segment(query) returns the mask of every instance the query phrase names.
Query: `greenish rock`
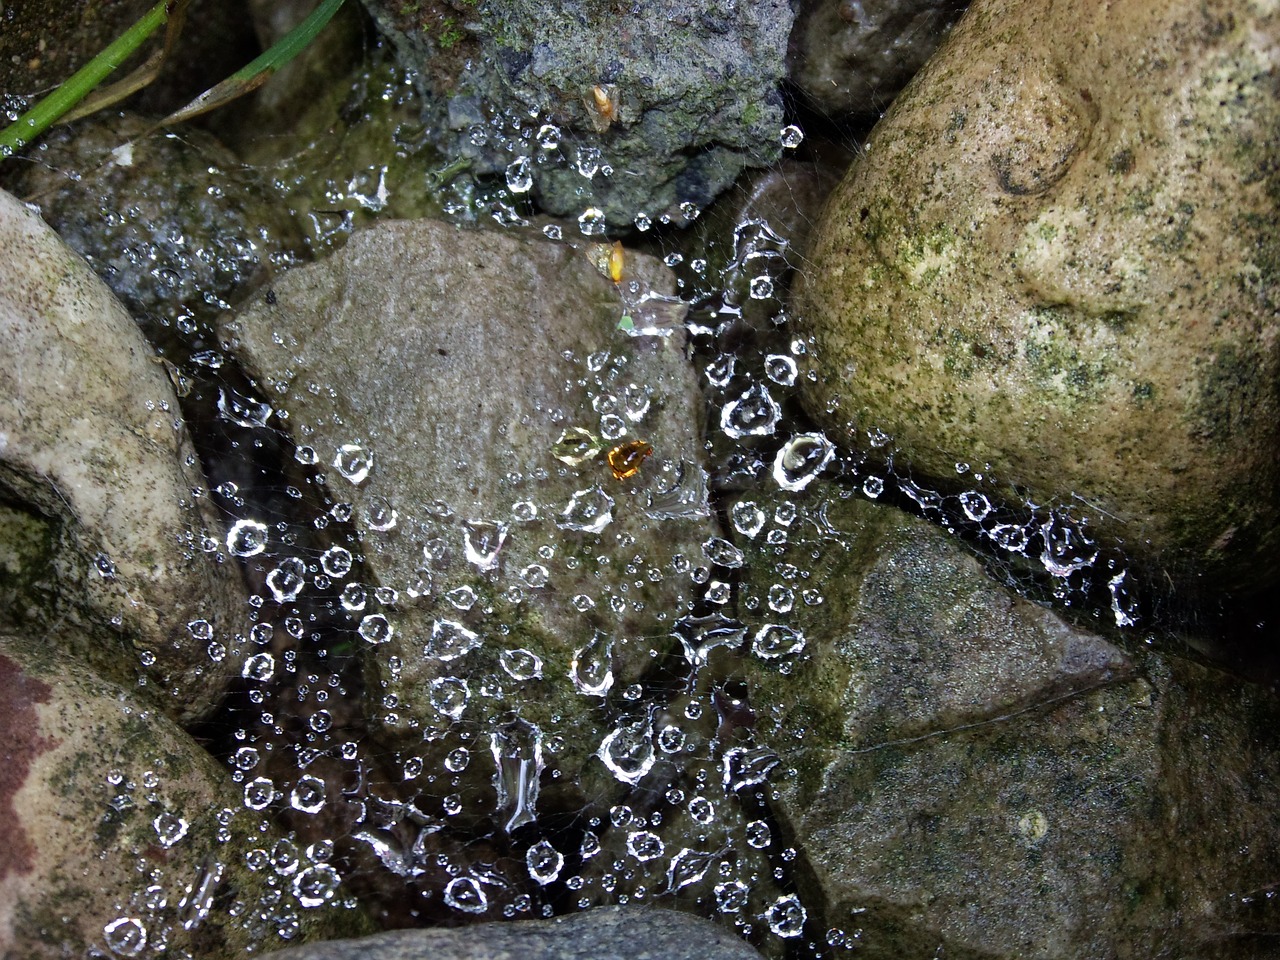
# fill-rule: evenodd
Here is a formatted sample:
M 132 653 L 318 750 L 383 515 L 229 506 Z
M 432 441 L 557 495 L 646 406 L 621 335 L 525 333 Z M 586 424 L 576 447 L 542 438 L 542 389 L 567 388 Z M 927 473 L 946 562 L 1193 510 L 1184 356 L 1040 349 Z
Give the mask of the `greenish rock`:
M 829 117 L 840 118 L 882 112 L 939 45 L 967 5 L 966 0 L 804 0 L 799 4 L 788 50 L 788 79 L 797 86 L 808 102 Z
M 267 850 L 287 844 L 263 814 L 244 809 L 240 793 L 220 766 L 177 726 L 126 689 L 98 677 L 55 651 L 64 645 L 56 637 L 0 635 L 0 722 L 6 734 L 5 764 L 0 775 L 0 806 L 5 854 L 0 869 L 0 954 L 32 960 L 92 955 L 236 957 L 306 939 L 358 934 L 367 929 L 359 912 L 340 905 L 343 893 L 328 865 L 295 860 L 293 877 L 278 875 L 268 864 Z M 240 902 L 238 916 L 219 905 Z
M 753 559 L 743 602 L 773 608 L 775 626 L 793 631 L 785 646 L 757 633 L 750 646 L 752 702 L 769 713 L 758 732 L 779 758 L 770 806 L 801 859 L 798 881 L 812 920 L 867 957 L 1064 958 L 1087 956 L 1254 957 L 1267 921 L 1247 907 L 1280 868 L 1280 822 L 1268 797 L 1280 770 L 1271 730 L 1280 718 L 1280 704 L 1272 693 L 1162 653 L 1129 654 L 997 585 L 952 537 L 898 510 L 816 489 L 786 503 L 797 510 L 789 525 L 770 521 L 758 536 L 784 527 L 791 535 L 772 566 Z M 776 588 L 797 583 L 794 600 Z
M 302 235 L 287 206 L 276 203 L 268 185 L 210 134 L 195 128 L 185 129 L 180 137 L 154 130 L 152 121 L 137 114 L 92 117 L 73 127 L 61 127 L 47 136 L 38 150 L 40 163 L 26 165 L 14 191 L 33 198 L 43 216 L 69 246 L 82 255 L 115 292 L 155 342 L 173 337 L 170 326 L 190 326 L 192 317 L 205 321 L 305 252 Z
M 316 459 L 338 513 L 352 516 L 368 580 L 344 571 L 329 577 L 332 590 L 351 590 L 351 642 L 365 652 L 369 687 L 367 709 L 407 770 L 405 790 L 424 791 L 423 810 L 436 816 L 444 794 L 467 797 L 463 810 L 450 810 L 450 823 L 513 829 L 526 817 L 524 792 L 542 786 L 536 809 L 581 809 L 587 796 L 606 807 L 625 787 L 596 755 L 609 732 L 626 727 L 653 754 L 643 701 L 634 696 L 655 666 L 680 648 L 670 633 L 697 588 L 689 576 L 714 528 L 706 501 L 699 393 L 677 329 L 671 338 L 629 336 L 618 328 L 624 314 L 640 322 L 672 287 L 667 270 L 648 256 L 626 256 L 621 284 L 609 282 L 592 261 L 609 247 L 576 248 L 533 232 L 468 230 L 433 221 L 388 222 L 356 234 L 340 252 L 316 265 L 291 271 L 221 327 L 221 336 L 272 402 L 308 460 Z M 576 427 L 607 438 L 605 446 L 645 440 L 654 450 L 633 476 L 616 478 L 602 454 L 570 464 L 553 457 L 561 434 Z M 444 770 L 430 785 L 414 772 Z M 525 787 L 512 781 L 524 762 Z
M 186 721 L 211 711 L 238 665 L 236 656 L 211 657 L 210 643 L 234 646 L 233 635 L 244 624 L 245 594 L 237 569 L 218 555 L 225 533 L 208 499 L 199 495 L 203 481 L 171 381 L 123 307 L 83 261 L 36 214 L 8 194 L 0 193 L 0 337 L 7 347 L 0 355 L 0 523 L 4 533 L 0 626 L 9 630 L 46 630 L 66 624 L 67 651 L 128 688 L 143 678 L 168 714 Z
M 638 906 L 603 908 L 553 919 L 487 924 L 459 929 L 408 930 L 387 932 L 355 940 L 343 940 L 278 951 L 264 956 L 264 960 L 344 960 L 361 957 L 370 960 L 425 960 L 441 956 L 457 960 L 495 960 L 517 956 L 531 960 L 567 960 L 580 957 L 608 957 L 620 960 L 758 960 L 759 954 L 735 935 L 707 921 L 671 911 Z
M 793 10 L 782 0 L 663 2 L 622 6 L 601 0 L 580 4 L 568 15 L 560 5 L 534 0 L 486 3 L 393 0 L 366 4 L 395 43 L 405 64 L 419 71 L 428 95 L 448 105 L 439 112 L 453 142 L 441 148 L 448 155 L 472 156 L 478 171 L 499 173 L 522 157 L 528 157 L 534 192 L 543 210 L 558 216 L 576 216 L 591 208 L 602 211 L 608 228 L 625 231 L 641 213 L 656 223 L 664 215 L 683 222 L 682 202 L 702 209 L 747 167 L 768 165 L 779 157 L 784 104 L 779 90 Z
M 862 447 L 868 431 L 892 436 L 895 464 L 955 488 L 957 462 L 983 465 L 1005 500 L 1073 507 L 1095 535 L 1132 556 L 1150 584 L 1172 583 L 1180 592 L 1247 594 L 1274 583 L 1280 547 L 1277 447 L 1280 410 L 1277 326 L 1277 182 L 1276 11 L 1264 2 L 1130 2 L 1081 10 L 1077 3 L 1026 4 L 987 0 L 972 5 L 945 45 L 899 98 L 830 202 L 798 291 L 797 317 L 814 341 L 811 384 L 803 380 L 808 410 L 838 442 Z

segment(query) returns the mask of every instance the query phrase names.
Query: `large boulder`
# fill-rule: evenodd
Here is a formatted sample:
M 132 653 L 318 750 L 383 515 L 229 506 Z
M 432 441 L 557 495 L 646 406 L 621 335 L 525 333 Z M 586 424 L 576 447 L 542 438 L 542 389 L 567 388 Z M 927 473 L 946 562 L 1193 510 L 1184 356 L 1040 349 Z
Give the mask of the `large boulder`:
M 671 632 L 699 586 L 690 579 L 715 531 L 706 502 L 699 393 L 680 341 L 683 335 L 631 337 L 618 327 L 625 311 L 637 330 L 680 312 L 666 269 L 649 257 L 625 256 L 621 284 L 610 282 L 584 251 L 533 233 L 468 230 L 433 221 L 389 222 L 360 233 L 327 261 L 290 272 L 222 326 L 223 341 L 244 363 L 296 437 L 303 459 L 317 462 L 338 515 L 351 517 L 359 542 L 343 543 L 298 573 L 294 586 L 310 591 L 317 573 L 351 612 L 351 640 L 366 653 L 370 686 L 368 709 L 382 736 L 399 747 L 405 787 L 428 815 L 447 809 L 452 824 L 474 828 L 488 819 L 508 833 L 552 806 L 579 809 L 588 795 L 612 796 L 643 764 L 613 769 L 598 754 L 607 735 L 621 730 L 618 751 L 645 724 L 648 671 L 680 647 Z M 614 462 L 561 437 L 586 431 L 607 447 L 646 441 L 654 454 Z M 270 534 L 271 563 L 290 564 L 289 549 Z
M 800 888 L 812 921 L 867 957 L 1062 958 L 1089 956 L 1249 957 L 1266 922 L 1247 905 L 1280 871 L 1280 820 L 1268 798 L 1280 766 L 1271 731 L 1280 718 L 1280 705 L 1273 693 L 1161 653 L 1128 653 L 997 585 L 955 539 L 920 519 L 815 485 L 812 497 L 787 506 L 784 525 L 771 518 L 755 536 L 788 533 L 787 547 L 771 559 L 753 556 L 743 596 L 773 610 L 751 644 L 752 699 L 763 718 L 757 732 L 779 760 L 769 800 L 788 841 L 801 850 Z
M 0 591 L 0 626 L 21 631 L 68 624 L 68 650 L 127 687 L 146 676 L 169 714 L 186 720 L 209 712 L 236 668 L 235 633 L 243 624 L 246 597 L 237 567 L 226 561 L 224 532 L 207 495 L 171 381 L 123 307 L 87 266 L 31 209 L 0 192 L 0 410 L 0 529 L 4 530 L 3 562 L 7 575 Z
M 944 47 L 899 98 L 830 202 L 799 292 L 798 317 L 815 341 L 812 384 L 803 380 L 809 411 L 843 443 L 864 444 L 868 430 L 892 436 L 897 465 L 954 485 L 959 461 L 995 478 L 1003 493 L 1040 504 L 1076 504 L 1090 526 L 1146 565 L 1152 581 L 1244 593 L 1274 582 L 1280 553 L 1280 445 L 1279 241 L 1276 235 L 1279 101 L 1275 94 L 1280 16 L 1271 3 L 1128 2 L 1089 5 L 982 0 L 971 7 Z
M 311 937 L 358 934 L 365 928 L 359 913 L 342 907 L 338 873 L 327 863 L 294 856 L 289 867 L 267 855 L 292 846 L 244 798 L 225 772 L 191 737 L 127 690 L 93 675 L 78 663 L 56 654 L 56 637 L 0 635 L 0 719 L 6 741 L 0 787 L 4 855 L 0 859 L 0 954 L 32 960 L 101 955 L 128 957 L 191 955 L 216 960 Z M 241 903 L 238 913 L 219 905 Z

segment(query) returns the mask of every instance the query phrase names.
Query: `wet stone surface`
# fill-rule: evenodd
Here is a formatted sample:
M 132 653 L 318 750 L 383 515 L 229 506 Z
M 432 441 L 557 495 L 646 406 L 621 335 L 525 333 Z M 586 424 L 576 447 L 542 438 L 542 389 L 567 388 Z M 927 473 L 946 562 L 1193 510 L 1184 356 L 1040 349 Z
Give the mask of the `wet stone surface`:
M 441 126 L 452 140 L 444 152 L 474 158 L 478 170 L 495 173 L 522 159 L 533 175 L 533 190 L 544 210 L 557 216 L 574 216 L 591 207 L 613 230 L 626 229 L 640 217 L 656 223 L 662 215 L 682 219 L 680 204 L 703 208 L 747 167 L 768 165 L 782 153 L 779 132 L 784 125 L 781 90 L 792 8 L 780 0 L 746 0 L 735 4 L 656 2 L 622 7 L 592 0 L 567 17 L 558 5 L 529 0 L 485 4 L 463 12 L 443 3 L 392 2 L 369 3 L 381 26 L 395 40 L 404 63 L 420 71 L 431 100 L 447 104 Z M 492 115 L 518 117 L 531 135 L 511 150 L 491 124 Z
M 514 236 L 420 221 L 388 224 L 357 235 L 343 251 L 323 264 L 293 272 L 222 327 L 226 343 L 245 363 L 299 444 L 299 457 L 317 462 L 339 514 L 350 514 L 361 540 L 332 546 L 322 557 L 275 558 L 273 602 L 287 604 L 323 575 L 350 614 L 350 641 L 367 660 L 370 718 L 395 748 L 410 792 L 429 816 L 510 833 L 551 811 L 581 811 L 588 803 L 603 811 L 655 764 L 653 690 L 672 657 L 683 663 L 674 623 L 691 605 L 704 546 L 716 533 L 706 502 L 698 392 L 681 350 L 681 336 L 631 337 L 617 327 L 625 311 L 641 322 L 650 307 L 635 301 L 671 292 L 665 268 L 645 257 L 627 257 L 620 285 L 605 279 L 585 252 L 537 235 Z M 356 557 L 369 573 L 356 579 Z

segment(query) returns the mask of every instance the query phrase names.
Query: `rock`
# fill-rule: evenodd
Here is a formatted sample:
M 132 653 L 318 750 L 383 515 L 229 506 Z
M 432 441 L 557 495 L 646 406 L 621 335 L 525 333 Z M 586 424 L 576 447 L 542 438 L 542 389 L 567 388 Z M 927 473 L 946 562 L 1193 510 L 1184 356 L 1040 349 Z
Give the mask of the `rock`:
M 210 641 L 225 645 L 243 622 L 245 596 L 238 571 L 220 552 L 224 534 L 206 496 L 193 496 L 204 484 L 169 379 L 123 308 L 91 270 L 31 210 L 0 192 L 0 339 L 7 345 L 0 357 L 0 517 L 6 530 L 16 532 L 5 548 L 5 567 L 14 576 L 1 588 L 0 626 L 27 631 L 63 624 L 71 627 L 69 651 L 128 688 L 140 674 L 153 684 L 166 712 L 183 720 L 208 713 L 238 665 L 234 657 L 211 658 Z
M 133 113 L 122 116 L 99 116 L 49 134 L 39 149 L 40 164 L 29 164 L 14 191 L 34 198 L 46 220 L 73 249 L 83 255 L 157 342 L 174 336 L 171 326 L 190 327 L 193 317 L 207 321 L 281 266 L 304 254 L 303 239 L 287 207 L 275 203 L 267 186 L 211 135 L 195 128 L 184 129 L 181 137 L 151 132 L 152 121 Z
M 422 810 L 435 816 L 451 782 L 473 800 L 449 822 L 474 826 L 488 818 L 509 832 L 529 817 L 541 783 L 537 809 L 582 809 L 585 794 L 603 800 L 623 787 L 595 755 L 607 733 L 627 726 L 653 754 L 642 690 L 650 670 L 680 649 L 670 632 L 695 590 L 689 571 L 702 563 L 702 544 L 715 532 L 707 509 L 701 445 L 701 407 L 693 371 L 682 356 L 680 336 L 630 338 L 618 329 L 624 298 L 641 323 L 647 309 L 635 298 L 670 290 L 670 276 L 650 257 L 628 256 L 620 289 L 602 277 L 585 253 L 534 234 L 465 230 L 430 221 L 387 223 L 356 235 L 342 251 L 320 264 L 293 271 L 223 326 L 224 340 L 275 404 L 309 459 L 317 459 L 339 514 L 352 516 L 361 542 L 348 545 L 369 567 L 366 580 L 321 558 L 352 616 L 352 640 L 367 651 L 371 715 L 400 749 L 409 791 L 423 791 Z M 568 466 L 551 455 L 562 433 L 576 427 L 612 437 L 608 445 L 644 439 L 654 451 L 633 476 L 617 480 L 601 456 Z M 458 749 L 438 787 L 413 783 L 414 770 L 436 771 Z M 498 774 L 492 756 L 506 757 Z
M 475 157 L 478 172 L 498 172 L 521 156 L 530 158 L 533 188 L 544 211 L 574 218 L 590 207 L 601 210 L 610 229 L 625 231 L 642 212 L 655 222 L 664 214 L 683 220 L 680 203 L 704 207 L 746 167 L 767 165 L 779 157 L 784 104 L 779 89 L 793 13 L 784 0 L 665 2 L 620 6 L 602 1 L 585 4 L 566 17 L 559 5 L 527 0 L 473 6 L 394 1 L 366 3 L 398 47 L 406 65 L 421 72 L 428 98 L 447 103 L 446 123 L 455 139 L 442 153 Z M 486 127 L 492 111 L 503 127 Z M 557 129 L 538 133 L 544 122 Z
M 958 542 L 928 522 L 860 498 L 841 499 L 834 487 L 819 481 L 811 495 L 799 499 L 800 512 L 787 528 L 792 534 L 783 557 L 753 554 L 749 594 L 765 605 L 784 609 L 774 619 L 794 646 L 790 631 L 798 631 L 804 656 L 781 652 L 782 644 L 758 635 L 750 647 L 759 669 L 755 695 L 778 707 L 779 726 L 806 740 L 805 750 L 818 752 L 811 737 L 840 750 L 873 750 L 877 745 L 982 723 L 1098 686 L 1132 672 L 1129 658 L 1107 641 L 1067 625 L 1057 614 L 1018 597 L 996 584 Z M 825 532 L 846 546 L 803 568 L 807 577 L 787 576 L 805 541 L 795 539 L 817 521 L 805 504 L 825 503 L 821 516 Z M 822 599 L 816 605 L 804 601 L 806 584 Z M 811 699 L 796 691 L 822 691 Z
M 757 332 L 777 330 L 774 320 L 782 321 L 786 289 L 795 268 L 802 264 L 811 228 L 821 212 L 823 203 L 847 165 L 848 157 L 841 151 L 834 160 L 825 157 L 815 162 L 787 160 L 768 170 L 748 172 L 699 218 L 686 244 L 686 262 L 705 262 L 692 289 L 681 292 L 690 301 L 721 296 L 726 305 L 740 309 L 743 328 Z M 761 277 L 768 280 L 768 289 L 759 286 Z
M 831 118 L 882 112 L 937 48 L 967 5 L 967 0 L 805 0 L 800 5 L 789 41 L 788 76 L 810 103 Z
M 356 940 L 334 941 L 278 951 L 264 956 L 264 960 L 341 960 L 360 957 L 370 960 L 415 960 L 444 956 L 453 960 L 486 960 L 517 956 L 531 960 L 560 960 L 575 957 L 609 957 L 621 960 L 758 960 L 759 954 L 736 936 L 710 922 L 670 911 L 645 907 L 611 907 L 545 920 L 485 924 L 459 929 L 404 930 L 387 932 Z
M 184 732 L 125 689 L 91 675 L 81 664 L 55 654 L 57 638 L 0 636 L 0 700 L 6 744 L 0 791 L 5 855 L 0 860 L 0 954 L 37 960 L 90 955 L 147 956 L 160 949 L 208 958 L 230 958 L 302 938 L 353 934 L 364 929 L 357 912 L 339 907 L 327 865 L 295 861 L 291 879 L 268 868 L 266 847 L 287 842 L 243 804 L 225 771 Z M 238 916 L 220 905 L 242 903 Z M 310 895 L 321 901 L 313 905 L 301 899 Z
M 1066 2 L 1038 5 L 979 0 L 897 102 L 830 202 L 798 293 L 797 315 L 815 339 L 814 384 L 806 384 L 807 408 L 843 444 L 878 428 L 893 437 L 896 463 L 922 476 L 954 480 L 957 461 L 983 465 L 1015 502 L 1078 505 L 1094 531 L 1141 562 L 1149 583 L 1170 582 L 1179 590 L 1254 592 L 1275 581 L 1280 549 L 1277 443 L 1280 360 L 1277 320 L 1277 140 L 1280 106 L 1270 82 L 1278 66 L 1274 6 L 1257 3 L 1130 2 L 1088 8 Z
M 836 940 L 868 957 L 1055 958 L 1090 956 L 1251 957 L 1250 940 L 1270 925 L 1241 904 L 1272 883 L 1280 862 L 1280 820 L 1267 798 L 1280 764 L 1270 732 L 1280 715 L 1274 694 L 1155 652 L 1134 656 L 1013 595 L 989 579 L 956 540 L 921 520 L 860 500 L 840 501 L 815 485 L 790 524 L 768 523 L 791 534 L 775 569 L 754 567 L 744 594 L 785 610 L 795 589 L 794 609 L 775 616 L 777 634 L 753 639 L 752 702 L 767 720 L 756 732 L 781 760 L 771 780 L 771 805 L 788 841 L 802 851 L 798 885 L 816 929 L 836 928 Z

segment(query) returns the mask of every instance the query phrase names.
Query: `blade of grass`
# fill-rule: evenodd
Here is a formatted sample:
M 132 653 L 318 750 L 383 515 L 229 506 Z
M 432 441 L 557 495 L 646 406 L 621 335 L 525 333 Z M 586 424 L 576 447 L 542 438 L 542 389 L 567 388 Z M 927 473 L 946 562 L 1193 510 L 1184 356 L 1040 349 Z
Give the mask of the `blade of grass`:
M 38 136 L 90 93 L 152 34 L 168 18 L 170 0 L 160 0 L 153 7 L 120 36 L 71 77 L 0 133 L 0 158 L 9 156 Z
M 167 125 L 193 118 L 231 101 L 257 88 L 304 49 L 327 24 L 342 5 L 345 0 L 323 0 L 310 15 L 269 49 L 239 71 L 203 93 L 192 101 L 162 120 L 160 125 Z
M 170 8 L 164 45 L 149 56 L 145 62 L 127 76 L 109 86 L 100 88 L 64 116 L 62 121 L 69 123 L 110 106 L 116 103 L 150 84 L 156 78 L 175 47 L 183 29 L 189 0 L 176 0 Z

